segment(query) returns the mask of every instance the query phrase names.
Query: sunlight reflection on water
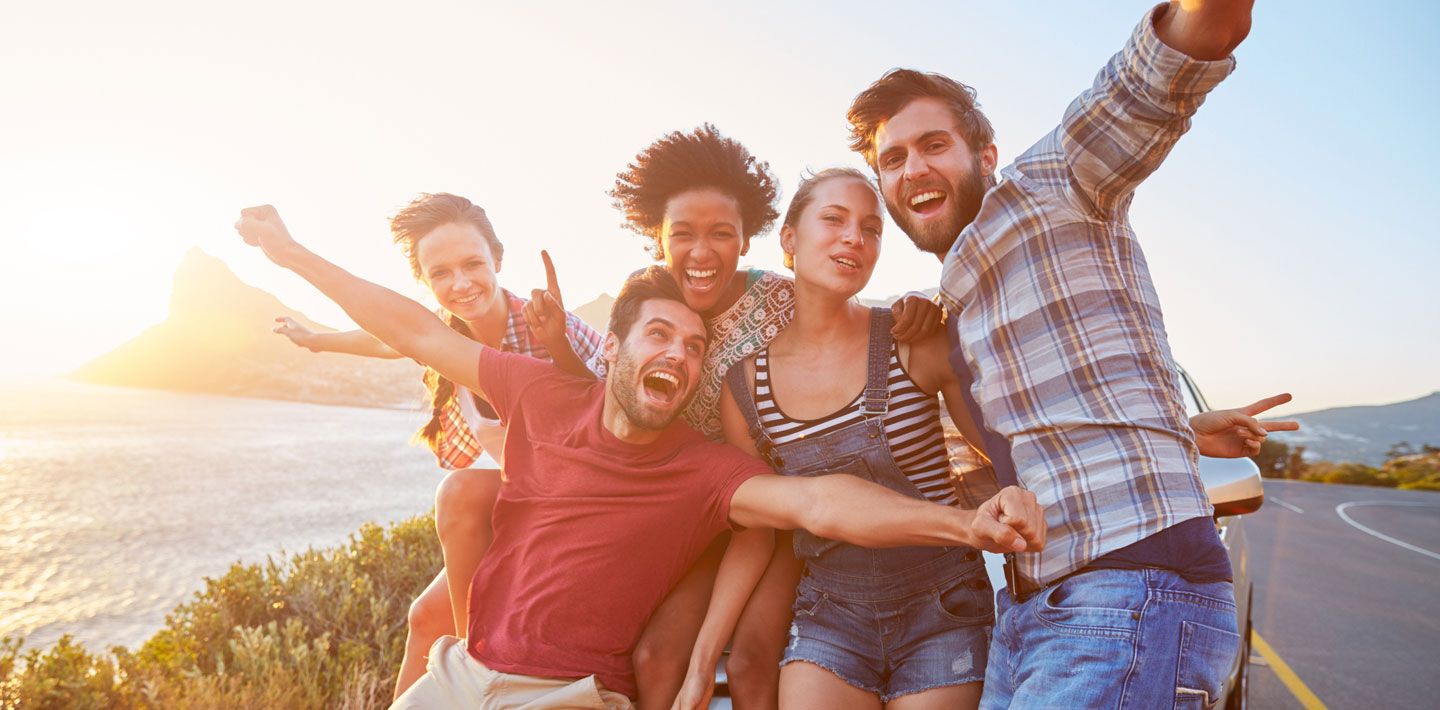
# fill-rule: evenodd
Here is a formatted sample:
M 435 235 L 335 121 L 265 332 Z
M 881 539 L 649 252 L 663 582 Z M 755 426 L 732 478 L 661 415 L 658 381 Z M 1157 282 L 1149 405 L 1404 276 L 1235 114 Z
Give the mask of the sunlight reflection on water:
M 365 521 L 389 522 L 428 511 L 442 473 L 426 450 L 408 445 L 409 436 L 424 420 L 420 412 L 341 407 L 105 387 L 53 380 L 0 383 L 0 580 L 0 636 L 25 636 L 27 647 L 46 647 L 67 632 L 94 650 L 139 643 L 160 627 L 167 612 L 203 586 L 203 577 L 221 575 L 233 561 L 263 561 L 267 555 L 340 544 Z

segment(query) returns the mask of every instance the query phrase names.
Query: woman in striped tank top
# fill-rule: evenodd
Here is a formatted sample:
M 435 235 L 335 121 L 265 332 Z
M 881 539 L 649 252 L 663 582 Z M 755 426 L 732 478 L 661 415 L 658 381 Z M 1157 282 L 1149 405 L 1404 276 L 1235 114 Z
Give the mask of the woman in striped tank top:
M 854 298 L 867 283 L 879 255 L 882 220 L 878 192 L 866 176 L 852 169 L 831 169 L 802 181 L 785 218 L 780 238 L 787 265 L 795 271 L 795 312 L 790 325 L 764 349 L 730 369 L 720 412 L 727 441 L 768 460 L 784 475 L 809 475 L 846 472 L 938 504 L 957 505 L 936 395 L 945 392 L 952 419 L 968 441 L 979 442 L 947 360 L 949 348 L 942 332 L 916 343 L 896 345 L 889 335 L 889 312 L 863 306 Z M 978 707 L 993 614 L 993 595 L 979 552 L 973 549 L 907 547 L 876 550 L 840 543 L 797 529 L 791 546 L 780 543 L 739 620 L 751 648 L 736 647 L 732 653 L 781 662 L 779 698 L 781 708 L 953 708 Z M 707 685 L 701 670 L 722 649 L 730 630 L 710 626 L 708 618 L 695 649 L 685 690 Z M 750 591 L 745 583 L 730 583 L 723 570 L 712 597 L 711 614 Z M 769 627 L 768 643 L 756 643 L 755 625 Z M 682 692 L 680 705 L 697 694 Z

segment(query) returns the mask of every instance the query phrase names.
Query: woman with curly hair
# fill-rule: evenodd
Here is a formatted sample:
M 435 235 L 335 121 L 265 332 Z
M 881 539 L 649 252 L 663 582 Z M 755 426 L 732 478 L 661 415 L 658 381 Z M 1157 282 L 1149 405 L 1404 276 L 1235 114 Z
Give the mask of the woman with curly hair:
M 723 439 L 718 410 L 726 371 L 735 363 L 762 348 L 786 328 L 794 314 L 794 283 L 790 278 L 759 269 L 738 269 L 739 258 L 748 252 L 751 239 L 768 231 L 778 216 L 776 182 L 767 164 L 755 158 L 744 146 L 707 123 L 692 131 L 667 134 L 640 152 L 620 175 L 610 193 L 628 228 L 649 240 L 650 256 L 662 262 L 681 287 L 688 305 L 703 316 L 712 331 L 697 393 L 685 413 L 688 422 L 711 439 Z M 690 651 L 703 621 L 725 543 L 723 535 L 677 586 L 655 614 L 637 646 L 634 658 L 641 699 L 649 707 L 667 707 L 683 683 Z M 740 708 L 775 708 L 779 671 L 779 652 L 789 620 L 788 609 L 749 609 L 736 630 L 728 668 L 733 703 Z M 904 297 L 891 308 L 897 318 L 893 335 L 902 342 L 938 332 L 942 311 L 919 293 Z M 777 531 L 776 549 L 789 549 L 789 532 Z

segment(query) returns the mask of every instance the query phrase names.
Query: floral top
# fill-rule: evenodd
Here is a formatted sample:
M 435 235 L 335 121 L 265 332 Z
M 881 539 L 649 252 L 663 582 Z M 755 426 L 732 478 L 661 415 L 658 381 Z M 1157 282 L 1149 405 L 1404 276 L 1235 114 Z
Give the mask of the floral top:
M 765 347 L 789 324 L 794 314 L 795 291 L 793 281 L 785 276 L 758 269 L 749 269 L 747 273 L 747 287 L 741 297 L 724 312 L 710 321 L 711 343 L 703 362 L 700 382 L 694 399 L 684 413 L 687 422 L 711 440 L 723 441 L 719 410 L 725 374 L 732 365 Z

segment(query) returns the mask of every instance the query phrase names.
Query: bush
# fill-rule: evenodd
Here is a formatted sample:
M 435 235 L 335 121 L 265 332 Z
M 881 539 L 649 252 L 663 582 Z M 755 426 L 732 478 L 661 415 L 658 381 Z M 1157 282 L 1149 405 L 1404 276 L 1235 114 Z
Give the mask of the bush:
M 425 515 L 382 528 L 368 523 L 340 548 L 302 552 L 278 563 L 273 557 L 263 565 L 235 565 L 220 579 L 205 579 L 206 588 L 168 614 L 165 627 L 133 652 L 118 646 L 107 656 L 92 655 L 66 637 L 45 653 L 33 649 L 22 655 L 20 639 L 5 639 L 0 645 L 0 709 L 62 710 L 92 708 L 342 708 L 357 710 L 388 707 L 404 647 L 408 606 L 443 564 L 431 516 Z

